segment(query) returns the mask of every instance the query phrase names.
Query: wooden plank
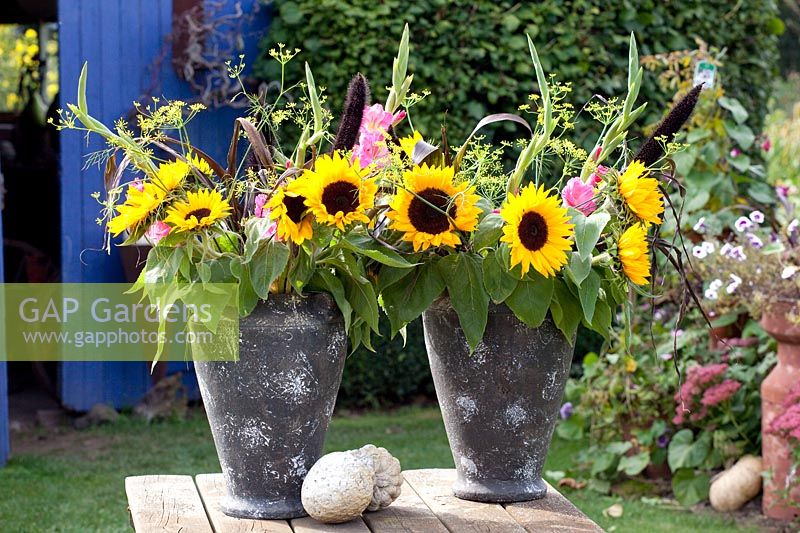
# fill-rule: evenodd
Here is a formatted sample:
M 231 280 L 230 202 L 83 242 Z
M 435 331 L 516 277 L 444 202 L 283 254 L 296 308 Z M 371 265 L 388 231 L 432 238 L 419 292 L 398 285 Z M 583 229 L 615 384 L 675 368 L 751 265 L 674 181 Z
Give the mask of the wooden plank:
M 191 476 L 163 475 L 126 477 L 125 486 L 131 518 L 131 523 L 137 533 L 172 532 L 213 533 L 201 500 Z
M 603 532 L 602 528 L 586 516 L 566 498 L 548 484 L 548 491 L 544 499 L 503 505 L 507 512 L 529 532 L 543 533 L 558 532 Z
M 309 517 L 294 519 L 290 521 L 294 533 L 370 533 L 370 530 L 361 518 L 358 518 L 346 523 L 338 524 L 324 524 Z
M 383 533 L 449 533 L 447 529 L 409 484 L 404 482 L 400 495 L 389 507 L 377 512 L 368 512 L 363 515 L 363 519 L 372 531 Z
M 491 533 L 524 533 L 525 529 L 515 521 L 513 517 L 499 504 L 490 504 L 461 500 L 452 495 L 451 487 L 456 477 L 456 472 L 452 469 L 423 469 L 403 472 L 405 479 L 418 495 L 445 526 L 451 531 L 462 533 L 474 532 Z
M 242 533 L 246 532 L 269 533 L 292 533 L 292 529 L 286 520 L 264 520 L 242 519 L 231 517 L 222 512 L 220 503 L 225 493 L 225 488 L 222 474 L 202 474 L 196 476 L 195 481 L 207 514 L 215 531 L 227 533 Z

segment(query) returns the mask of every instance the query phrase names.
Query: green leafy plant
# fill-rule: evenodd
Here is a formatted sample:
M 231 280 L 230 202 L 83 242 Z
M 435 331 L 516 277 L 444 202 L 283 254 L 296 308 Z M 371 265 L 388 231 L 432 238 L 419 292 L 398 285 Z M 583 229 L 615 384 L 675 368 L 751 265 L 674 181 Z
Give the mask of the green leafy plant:
M 419 116 L 414 125 L 424 132 L 436 132 L 445 123 L 452 138 L 464 138 L 476 122 L 495 109 L 513 109 L 518 104 L 518 95 L 531 91 L 527 45 L 523 34 L 529 33 L 540 46 L 544 69 L 573 84 L 575 101 L 586 102 L 595 94 L 609 96 L 625 92 L 626 81 L 617 74 L 626 68 L 627 34 L 633 31 L 642 36 L 645 55 L 695 47 L 694 36 L 701 36 L 714 46 L 728 48 L 723 76 L 729 94 L 750 111 L 749 125 L 758 130 L 765 111 L 777 59 L 777 34 L 782 31 L 776 1 L 716 3 L 687 0 L 665 4 L 643 0 L 626 0 L 611 4 L 600 0 L 581 0 L 570 2 L 518 2 L 511 0 L 481 0 L 455 3 L 449 0 L 407 1 L 272 0 L 263 2 L 272 8 L 274 18 L 260 48 L 265 52 L 280 42 L 296 43 L 315 61 L 317 78 L 335 95 L 342 95 L 349 79 L 341 73 L 360 71 L 371 79 L 382 79 L 395 51 L 386 44 L 386 35 L 397 35 L 404 20 L 414 20 L 411 37 L 418 60 L 411 67 L 416 87 L 431 89 L 432 94 L 418 105 Z M 677 89 L 662 89 L 650 76 L 644 76 L 642 91 L 644 101 L 662 102 L 671 97 Z M 279 79 L 279 70 L 267 60 L 256 64 L 256 74 L 267 82 Z M 659 119 L 659 110 L 652 108 L 642 125 Z

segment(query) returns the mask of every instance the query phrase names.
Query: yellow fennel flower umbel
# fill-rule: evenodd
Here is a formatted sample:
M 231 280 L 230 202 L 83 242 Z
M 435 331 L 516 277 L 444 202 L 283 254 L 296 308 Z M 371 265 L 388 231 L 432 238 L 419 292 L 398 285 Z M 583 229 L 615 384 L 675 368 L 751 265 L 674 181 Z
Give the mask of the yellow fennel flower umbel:
M 454 171 L 452 167 L 430 167 L 424 164 L 405 172 L 403 178 L 403 188 L 398 189 L 391 202 L 387 216 L 391 221 L 391 228 L 403 233 L 403 240 L 412 244 L 415 251 L 425 250 L 431 247 L 446 246 L 454 247 L 462 243 L 457 231 L 471 232 L 476 229 L 481 209 L 476 205 L 480 198 L 468 183 L 454 184 Z
M 647 241 L 647 232 L 646 227 L 642 224 L 635 224 L 623 232 L 618 241 L 618 254 L 625 276 L 633 283 L 637 285 L 646 285 L 650 276 L 650 262 L 649 249 Z
M 205 228 L 227 217 L 232 210 L 227 200 L 223 199 L 219 191 L 208 189 L 202 189 L 196 192 L 188 192 L 186 201 L 176 201 L 167 211 L 166 223 L 172 226 L 178 231 L 186 231 Z
M 523 275 L 527 273 L 531 266 L 544 277 L 554 276 L 568 261 L 568 253 L 572 246 L 573 224 L 569 223 L 570 218 L 565 208 L 561 207 L 561 202 L 558 196 L 550 194 L 543 186 L 537 187 L 531 183 L 522 189 L 519 194 L 510 196 L 502 208 L 500 213 L 505 223 L 500 241 L 510 244 L 511 268 L 519 264 Z
M 661 224 L 660 214 L 664 212 L 663 196 L 658 187 L 658 181 L 654 178 L 648 177 L 648 172 L 644 164 L 634 160 L 618 178 L 618 191 L 624 200 L 627 207 L 637 218 L 644 222 L 657 224 Z
M 333 156 L 325 155 L 318 158 L 315 163 L 314 170 L 305 170 L 302 180 L 297 181 L 297 193 L 305 197 L 305 204 L 320 224 L 335 226 L 341 230 L 356 222 L 370 223 L 370 220 L 365 211 L 373 207 L 377 186 L 374 179 L 363 179 L 360 174 L 360 169 L 353 165 L 336 151 Z

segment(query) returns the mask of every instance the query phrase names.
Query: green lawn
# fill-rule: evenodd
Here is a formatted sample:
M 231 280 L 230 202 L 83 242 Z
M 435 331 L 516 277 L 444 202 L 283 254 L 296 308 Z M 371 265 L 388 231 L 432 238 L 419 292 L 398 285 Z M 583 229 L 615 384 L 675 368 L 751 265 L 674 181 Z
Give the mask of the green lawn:
M 218 465 L 205 416 L 195 415 L 187 420 L 150 425 L 125 417 L 116 424 L 80 432 L 70 432 L 60 439 L 53 437 L 37 442 L 25 437 L 38 452 L 15 449 L 14 456 L 5 468 L 0 470 L 0 530 L 10 532 L 129 531 L 123 482 L 126 476 L 152 473 L 173 474 L 190 474 L 218 471 Z M 437 409 L 408 408 L 393 412 L 334 418 L 326 448 L 330 451 L 355 448 L 370 442 L 387 448 L 399 458 L 404 468 L 453 467 L 440 415 Z M 604 528 L 619 531 L 673 532 L 742 530 L 733 520 L 707 512 L 694 512 L 663 509 L 632 500 L 600 496 L 586 490 L 567 494 L 574 503 Z M 566 468 L 577 444 L 558 441 L 553 446 L 546 468 L 553 471 Z M 624 516 L 618 519 L 604 518 L 602 510 L 617 502 L 624 504 Z M 65 443 L 65 449 L 59 449 L 57 442 Z

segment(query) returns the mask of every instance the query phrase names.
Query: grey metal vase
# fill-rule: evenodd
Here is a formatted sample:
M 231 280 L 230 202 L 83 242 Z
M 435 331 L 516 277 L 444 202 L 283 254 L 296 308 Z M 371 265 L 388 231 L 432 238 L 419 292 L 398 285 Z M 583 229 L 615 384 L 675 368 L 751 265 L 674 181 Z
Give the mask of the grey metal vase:
M 320 456 L 341 380 L 346 354 L 346 336 L 342 317 L 332 298 L 326 294 L 313 294 L 304 298 L 294 295 L 272 295 L 268 301 L 259 303 L 251 315 L 240 321 L 240 360 L 235 362 L 196 362 L 196 369 L 201 393 L 211 428 L 226 486 L 222 509 L 228 515 L 241 518 L 286 519 L 305 515 L 300 496 L 302 483 L 307 472 Z
M 512 502 L 543 498 L 547 491 L 541 475 L 550 444 L 570 367 L 573 349 L 549 317 L 537 328 L 530 328 L 516 318 L 506 306 L 491 306 L 484 338 L 471 356 L 456 314 L 447 298 L 439 298 L 423 315 L 425 340 L 435 386 L 457 472 L 457 480 L 453 487 L 454 495 L 463 499 L 484 502 Z

